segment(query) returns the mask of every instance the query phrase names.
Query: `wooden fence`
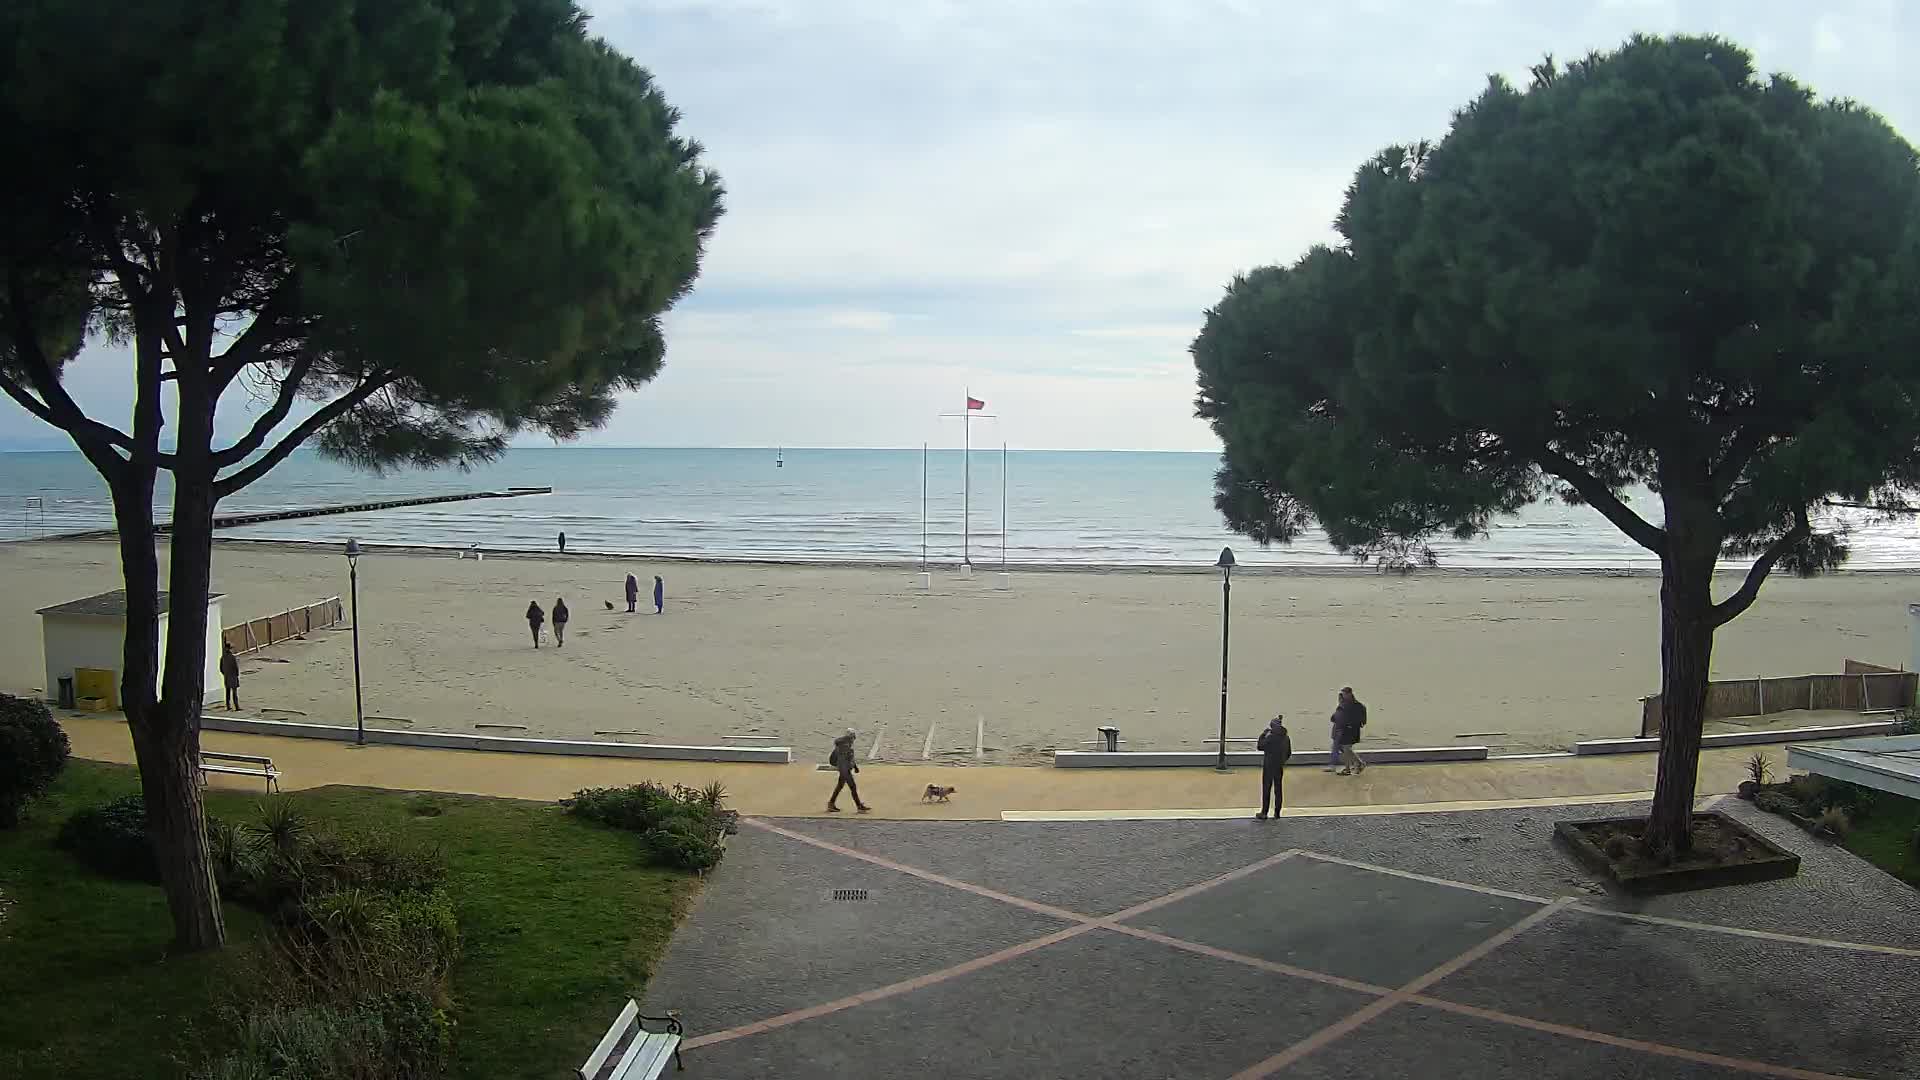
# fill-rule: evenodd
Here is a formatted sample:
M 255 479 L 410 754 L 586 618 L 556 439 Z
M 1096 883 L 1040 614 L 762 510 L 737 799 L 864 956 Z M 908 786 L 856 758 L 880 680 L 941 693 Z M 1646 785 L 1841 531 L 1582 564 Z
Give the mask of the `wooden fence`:
M 1791 677 L 1714 681 L 1708 685 L 1705 707 L 1705 719 L 1761 715 L 1792 710 L 1822 710 L 1864 712 L 1900 709 L 1914 705 L 1920 685 L 1920 674 L 1848 660 L 1845 674 L 1815 674 Z M 1660 730 L 1661 694 L 1644 698 L 1641 737 L 1657 736 Z
M 321 629 L 337 625 L 344 621 L 344 610 L 341 599 L 336 596 L 274 615 L 223 628 L 223 638 L 236 654 L 246 654 Z

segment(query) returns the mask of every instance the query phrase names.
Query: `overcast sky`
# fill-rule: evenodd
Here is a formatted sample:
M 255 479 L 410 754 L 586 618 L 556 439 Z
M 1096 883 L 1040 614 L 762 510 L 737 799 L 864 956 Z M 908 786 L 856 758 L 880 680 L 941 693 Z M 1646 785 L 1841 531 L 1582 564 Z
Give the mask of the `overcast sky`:
M 1791 72 L 1824 95 L 1854 97 L 1882 111 L 1909 139 L 1920 138 L 1920 14 L 1900 0 L 1662 2 L 1658 0 L 1351 0 L 1343 5 L 1251 0 L 1024 0 L 592 0 L 593 30 L 652 70 L 730 192 L 696 292 L 671 315 L 667 369 L 587 442 L 598 445 L 899 446 L 958 441 L 957 427 L 939 420 L 969 389 L 1001 417 L 976 437 L 1031 448 L 1214 449 L 1212 434 L 1191 415 L 1195 384 L 1185 348 L 1230 276 L 1324 241 L 1353 168 L 1383 145 L 1443 134 L 1451 111 L 1474 95 L 1491 71 L 1519 78 L 1544 52 L 1566 57 L 1617 45 L 1632 32 L 1716 31 L 1754 49 L 1762 69 Z M 106 348 L 90 351 L 70 377 L 89 403 L 118 421 L 126 411 L 126 357 Z M 8 402 L 0 414 L 0 445 L 38 443 L 46 431 Z M 225 407 L 224 429 L 244 426 L 237 407 Z

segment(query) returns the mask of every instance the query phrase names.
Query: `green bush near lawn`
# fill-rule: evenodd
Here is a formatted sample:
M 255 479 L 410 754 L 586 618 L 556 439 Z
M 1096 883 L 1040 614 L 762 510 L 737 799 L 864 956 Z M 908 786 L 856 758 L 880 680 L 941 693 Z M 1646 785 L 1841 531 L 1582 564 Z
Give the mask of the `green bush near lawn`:
M 1880 792 L 1875 800 L 1871 816 L 1855 819 L 1852 830 L 1843 841 L 1846 848 L 1916 888 L 1920 888 L 1920 801 Z
M 465 1078 L 565 1077 L 585 1057 L 627 996 L 640 992 L 696 882 L 690 875 L 641 866 L 630 837 L 576 821 L 550 804 L 431 794 L 328 788 L 273 797 L 210 791 L 208 813 L 227 823 L 211 840 L 223 879 L 275 846 L 263 836 L 262 803 L 296 809 L 302 825 L 327 838 L 323 861 L 345 875 L 300 905 L 316 917 L 310 930 L 336 943 L 398 933 L 416 950 L 447 957 L 445 1017 L 452 1031 L 450 1076 Z M 23 826 L 0 835 L 0 1045 L 0 1076 L 30 1080 L 59 1077 L 254 1080 L 263 1061 L 282 1061 L 298 1075 L 354 1075 L 354 1053 L 381 1052 L 426 1066 L 449 1029 L 437 1023 L 442 1003 L 406 987 L 363 1006 L 261 1001 L 259 988 L 279 962 L 273 920 L 232 897 L 225 903 L 230 947 L 216 954 L 167 957 L 171 926 L 161 891 L 149 883 L 95 873 L 54 842 L 61 823 L 77 812 L 138 791 L 133 769 L 75 761 L 32 808 Z M 403 879 L 425 888 L 357 890 L 352 878 L 369 874 L 386 883 Z M 269 876 L 258 886 L 265 894 L 286 885 Z M 434 857 L 443 869 L 440 881 L 428 884 Z M 397 854 L 401 865 L 367 864 Z

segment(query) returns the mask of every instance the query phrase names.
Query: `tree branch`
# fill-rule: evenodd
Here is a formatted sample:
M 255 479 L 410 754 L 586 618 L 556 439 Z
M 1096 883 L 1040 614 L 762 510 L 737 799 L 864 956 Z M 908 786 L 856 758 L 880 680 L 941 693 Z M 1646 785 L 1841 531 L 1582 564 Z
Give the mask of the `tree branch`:
M 66 392 L 39 342 L 26 291 L 17 276 L 10 275 L 8 281 L 8 302 L 12 315 L 15 357 L 38 396 L 38 401 L 13 379 L 7 379 L 4 389 L 8 395 L 38 418 L 69 433 L 94 464 L 111 480 L 113 475 L 105 470 L 110 463 L 116 465 L 126 460 L 113 453 L 114 448 L 136 456 L 132 436 L 87 416 Z
M 1531 456 L 1547 471 L 1561 478 L 1632 540 L 1655 554 L 1664 554 L 1666 537 L 1665 531 L 1652 525 L 1629 508 L 1611 490 L 1589 471 L 1544 443 L 1537 443 L 1530 448 Z
M 313 353 L 302 353 L 282 380 L 274 401 L 267 411 L 258 417 L 246 435 L 229 447 L 217 451 L 211 456 L 216 470 L 240 463 L 262 446 L 270 434 L 288 415 L 298 395 L 299 386 L 314 365 Z
M 248 365 L 259 360 L 265 349 L 286 339 L 287 334 L 279 323 L 289 312 L 295 287 L 290 279 L 283 287 L 277 290 L 258 308 L 252 321 L 235 342 L 214 359 L 213 372 L 216 387 L 222 389 Z
M 1710 609 L 1711 624 L 1716 628 L 1736 618 L 1750 607 L 1757 597 L 1760 587 L 1781 557 L 1812 534 L 1812 526 L 1806 509 L 1796 510 L 1796 521 L 1793 527 L 1771 544 L 1753 564 L 1741 586 L 1736 592 Z
M 398 381 L 399 375 L 387 373 L 366 380 L 344 395 L 317 410 L 258 459 L 238 471 L 215 481 L 215 498 L 225 498 L 244 488 L 271 470 L 315 433 L 376 393 Z
M 1711 472 L 1710 480 L 1716 500 L 1730 491 L 1745 469 L 1765 446 L 1766 436 L 1755 424 L 1747 424 L 1736 430 L 1721 461 Z

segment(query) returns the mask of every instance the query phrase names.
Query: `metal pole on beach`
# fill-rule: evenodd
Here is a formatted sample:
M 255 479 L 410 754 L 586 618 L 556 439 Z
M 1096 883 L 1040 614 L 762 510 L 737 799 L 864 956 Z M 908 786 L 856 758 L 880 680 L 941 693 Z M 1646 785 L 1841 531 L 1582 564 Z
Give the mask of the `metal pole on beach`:
M 1222 672 L 1221 676 L 1218 753 L 1216 768 L 1218 772 L 1228 772 L 1227 755 L 1228 679 L 1230 615 L 1230 581 L 1235 559 L 1230 547 L 1224 547 L 1216 563 L 1223 571 L 1222 583 L 1223 597 L 1222 626 Z
M 1007 444 L 1003 441 L 1002 466 L 1002 512 L 1000 524 L 1000 529 L 1002 537 L 1001 570 L 1003 576 L 1006 571 L 1007 529 Z
M 966 391 L 967 405 L 962 414 L 963 420 L 963 566 L 970 567 L 970 427 L 972 416 L 970 389 Z
M 357 559 L 362 551 L 354 538 L 349 538 L 344 551 L 350 566 L 350 594 L 352 606 L 352 635 L 356 715 L 356 746 L 364 746 L 364 719 L 357 607 Z
M 927 568 L 928 558 L 928 444 L 923 441 L 922 470 L 922 489 L 923 545 L 921 567 L 923 571 Z

